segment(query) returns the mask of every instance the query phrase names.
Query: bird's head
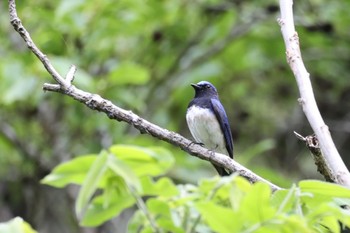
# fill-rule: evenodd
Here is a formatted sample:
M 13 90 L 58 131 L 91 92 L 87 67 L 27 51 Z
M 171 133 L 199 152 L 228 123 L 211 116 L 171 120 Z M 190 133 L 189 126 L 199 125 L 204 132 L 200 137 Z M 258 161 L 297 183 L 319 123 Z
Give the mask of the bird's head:
M 202 81 L 195 84 L 191 84 L 191 85 L 195 90 L 195 97 L 211 97 L 218 96 L 217 90 L 216 89 L 214 85 L 207 81 Z

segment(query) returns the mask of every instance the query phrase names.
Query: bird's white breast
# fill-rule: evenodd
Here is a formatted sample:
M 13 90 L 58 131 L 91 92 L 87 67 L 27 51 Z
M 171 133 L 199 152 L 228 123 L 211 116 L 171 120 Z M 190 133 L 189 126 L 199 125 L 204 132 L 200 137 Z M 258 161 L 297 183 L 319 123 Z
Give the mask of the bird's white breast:
M 225 141 L 219 124 L 215 116 L 215 114 L 208 109 L 203 108 L 193 105 L 187 110 L 186 119 L 191 133 L 196 142 L 203 143 L 206 148 L 227 155 L 228 153 L 225 146 Z

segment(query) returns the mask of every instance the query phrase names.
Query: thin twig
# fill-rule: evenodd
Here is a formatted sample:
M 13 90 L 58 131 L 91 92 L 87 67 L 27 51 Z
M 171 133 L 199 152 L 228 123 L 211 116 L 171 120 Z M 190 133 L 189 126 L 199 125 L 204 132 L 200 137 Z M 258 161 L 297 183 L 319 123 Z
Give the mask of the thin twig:
M 293 15 L 293 0 L 280 0 L 280 5 L 281 17 L 278 21 L 280 25 L 286 48 L 287 61 L 296 79 L 300 94 L 300 99 L 298 100 L 319 142 L 322 153 L 328 166 L 334 175 L 334 182 L 345 186 L 350 187 L 350 174 L 338 152 L 333 141 L 327 125 L 324 122 L 317 106 L 312 87 L 309 74 L 306 69 L 303 62 L 299 45 L 299 38 L 297 33 L 295 30 Z
M 76 67 L 72 66 L 66 80 L 59 75 L 51 64 L 48 58 L 35 45 L 17 15 L 15 4 L 15 0 L 9 0 L 10 18 L 11 23 L 16 31 L 17 31 L 29 46 L 28 47 L 39 59 L 43 63 L 49 74 L 51 74 L 58 84 L 44 84 L 43 89 L 46 91 L 51 91 L 60 93 L 67 95 L 84 104 L 91 109 L 103 112 L 111 119 L 125 122 L 131 125 L 142 133 L 146 133 L 156 138 L 167 142 L 178 147 L 192 155 L 204 160 L 210 161 L 215 164 L 226 168 L 232 172 L 236 172 L 240 175 L 246 178 L 253 183 L 260 181 L 268 183 L 273 191 L 281 189 L 281 188 L 274 184 L 257 175 L 251 171 L 225 155 L 215 153 L 215 154 L 201 146 L 196 144 L 180 135 L 176 133 L 160 127 L 144 119 L 130 111 L 121 108 L 115 105 L 110 101 L 102 98 L 101 96 L 80 90 L 73 85 L 68 81 L 73 81 L 70 77 L 74 76 L 75 68 Z
M 145 216 L 149 222 L 151 227 L 153 231 L 153 232 L 157 233 L 161 233 L 161 231 L 159 227 L 157 226 L 156 222 L 149 211 L 148 210 L 146 205 L 142 198 L 142 197 L 139 196 L 134 188 L 130 186 L 128 186 L 129 189 L 131 194 L 135 199 L 138 207 L 142 212 Z

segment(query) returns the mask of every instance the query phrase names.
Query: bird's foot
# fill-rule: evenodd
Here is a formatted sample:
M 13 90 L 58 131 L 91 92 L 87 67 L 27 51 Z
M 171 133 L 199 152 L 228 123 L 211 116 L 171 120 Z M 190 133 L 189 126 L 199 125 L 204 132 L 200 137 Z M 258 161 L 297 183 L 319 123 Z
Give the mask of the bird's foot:
M 189 147 L 193 144 L 199 145 L 203 147 L 204 147 L 204 144 L 200 142 L 196 142 L 192 141 L 188 146 Z

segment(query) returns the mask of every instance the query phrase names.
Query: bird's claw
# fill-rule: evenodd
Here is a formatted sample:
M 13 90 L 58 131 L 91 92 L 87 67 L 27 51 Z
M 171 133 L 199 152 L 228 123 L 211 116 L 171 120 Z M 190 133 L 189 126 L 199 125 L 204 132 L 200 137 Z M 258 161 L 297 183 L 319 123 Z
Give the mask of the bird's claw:
M 187 146 L 189 147 L 193 144 L 199 145 L 203 147 L 204 147 L 204 143 L 199 142 L 195 142 L 193 141 Z

